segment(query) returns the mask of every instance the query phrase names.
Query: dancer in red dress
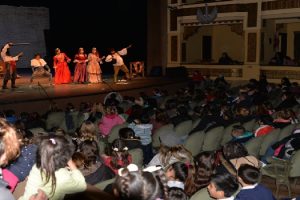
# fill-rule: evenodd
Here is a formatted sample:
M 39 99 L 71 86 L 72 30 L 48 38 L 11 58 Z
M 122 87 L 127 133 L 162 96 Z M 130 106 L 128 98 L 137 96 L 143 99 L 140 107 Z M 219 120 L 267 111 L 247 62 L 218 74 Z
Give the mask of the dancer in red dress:
M 78 52 L 75 56 L 74 63 L 76 63 L 74 74 L 74 83 L 84 83 L 86 80 L 86 69 L 87 65 L 85 64 L 89 61 L 88 60 L 87 54 L 84 53 L 84 49 L 83 48 L 79 48 Z
M 71 60 L 65 53 L 61 52 L 59 48 L 56 48 L 55 52 L 56 54 L 53 59 L 54 60 L 55 78 L 55 84 L 59 84 L 70 83 L 71 81 L 71 74 L 67 62 L 68 64 Z

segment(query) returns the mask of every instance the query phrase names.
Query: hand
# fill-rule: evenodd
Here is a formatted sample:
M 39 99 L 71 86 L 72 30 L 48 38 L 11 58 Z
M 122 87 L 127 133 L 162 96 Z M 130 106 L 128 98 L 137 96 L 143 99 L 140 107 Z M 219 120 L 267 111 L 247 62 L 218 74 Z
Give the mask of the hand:
M 28 199 L 31 200 L 47 200 L 48 198 L 45 193 L 45 192 L 40 189 L 38 189 L 38 193 L 34 195 L 33 195 Z
M 67 63 L 70 63 L 71 61 L 71 59 L 69 59 L 68 58 Z
M 23 52 L 21 52 L 16 56 L 20 57 L 23 56 Z
M 11 42 L 9 42 L 8 45 L 11 46 L 14 44 Z
M 70 159 L 67 164 L 69 166 L 70 170 L 74 170 L 78 168 L 76 166 L 72 159 Z

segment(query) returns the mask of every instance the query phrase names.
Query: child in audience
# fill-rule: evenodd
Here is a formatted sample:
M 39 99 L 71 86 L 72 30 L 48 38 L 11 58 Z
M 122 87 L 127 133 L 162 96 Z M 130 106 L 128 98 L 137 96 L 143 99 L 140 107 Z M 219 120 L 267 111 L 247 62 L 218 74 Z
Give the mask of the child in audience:
M 154 125 L 150 124 L 150 118 L 148 114 L 149 113 L 143 113 L 140 119 L 134 119 L 133 123 L 129 124 L 129 126 L 128 127 L 133 129 L 135 133 L 135 135 L 141 139 L 142 147 L 144 158 L 144 164 L 148 164 L 151 160 L 153 156 L 152 143 L 152 132 L 153 126 Z
M 188 196 L 186 194 L 183 189 L 175 187 L 171 187 L 173 188 L 169 188 L 168 193 L 169 193 L 168 196 L 169 198 L 167 199 L 174 200 L 189 200 Z
M 269 115 L 264 115 L 260 116 L 258 121 L 259 127 L 260 128 L 256 129 L 254 133 L 255 137 L 257 137 L 265 135 L 269 133 L 273 130 L 274 130 L 273 123 L 273 118 Z
M 103 159 L 106 166 L 107 166 L 115 172 L 116 175 L 118 171 L 118 169 L 125 167 L 131 163 L 132 162 L 132 158 L 130 154 L 128 152 L 128 147 L 126 146 L 124 141 L 120 139 L 117 139 L 113 141 L 112 146 L 112 152 L 111 156 L 103 155 L 102 156 Z
M 221 174 L 216 174 L 211 177 L 211 179 L 210 183 L 207 188 L 210 196 L 215 199 L 221 200 L 232 200 L 235 198 L 233 197 L 234 193 L 238 190 L 238 186 L 239 187 L 235 177 L 228 173 L 219 173 Z
M 271 190 L 258 183 L 261 175 L 259 169 L 253 166 L 246 164 L 239 166 L 238 173 L 238 180 L 240 184 L 242 187 L 240 191 L 237 195 L 235 199 L 236 200 L 275 200 Z
M 74 147 L 69 143 L 67 139 L 61 136 L 47 136 L 42 139 L 40 144 L 37 150 L 36 165 L 34 165 L 30 172 L 23 196 L 19 199 L 29 199 L 32 195 L 37 193 L 39 189 L 43 190 L 49 199 L 63 199 L 66 194 L 70 194 L 84 191 L 87 186 L 83 175 L 77 168 L 71 158 L 73 151 Z
M 116 179 L 115 184 L 115 188 L 114 190 L 115 196 L 119 197 L 120 200 L 155 200 L 168 199 L 168 189 L 165 176 L 162 170 L 158 170 L 153 172 L 145 171 L 139 171 L 136 166 L 134 170 L 126 168 L 120 170 L 119 174 Z
M 244 127 L 239 125 L 234 125 L 232 129 L 232 130 L 231 134 L 233 138 L 232 139 L 233 142 L 244 143 L 248 141 L 254 137 L 253 133 L 248 131 L 246 131 Z
M 192 165 L 180 162 L 175 162 L 168 167 L 166 171 L 166 176 L 168 181 L 167 184 L 169 188 L 175 187 L 177 188 L 181 188 L 186 194 L 190 196 L 191 194 L 191 190 L 193 186 L 194 182 L 193 175 L 194 177 L 194 169 Z
M 141 148 L 141 142 L 139 138 L 135 136 L 135 135 L 134 131 L 130 128 L 121 128 L 119 131 L 119 138 L 123 140 L 124 141 L 126 146 L 127 146 L 129 150 L 137 148 Z
M 195 157 L 195 170 L 194 185 L 193 185 L 191 193 L 193 194 L 197 192 L 199 190 L 206 187 L 210 182 L 210 178 L 215 171 L 216 166 L 215 165 L 215 158 L 214 153 L 205 151 L 199 154 Z
M 83 157 L 83 165 L 80 166 L 79 169 L 81 171 L 85 178 L 86 182 L 93 185 L 106 180 L 113 178 L 116 174 L 107 166 L 106 166 L 100 157 L 98 145 L 97 145 L 96 141 L 92 140 L 84 140 L 79 147 L 79 152 L 82 153 Z M 74 156 L 77 161 L 77 163 L 82 162 L 82 159 L 80 155 L 73 154 L 72 158 L 73 160 Z
M 33 134 L 29 131 L 27 134 L 23 131 L 19 129 L 16 131 L 21 147 L 21 151 L 19 157 L 11 163 L 4 169 L 3 170 L 3 174 L 4 180 L 8 182 L 10 187 L 10 190 L 13 192 L 18 183 L 24 181 L 29 174 L 30 171 L 33 165 L 35 164 L 36 160 L 36 156 L 37 146 L 34 144 L 27 144 L 26 140 L 27 141 L 31 141 Z
M 116 125 L 122 124 L 126 121 L 119 115 L 118 116 L 117 108 L 114 106 L 105 106 L 105 110 L 104 115 L 100 121 L 99 123 L 99 127 L 100 133 L 103 137 L 107 137 L 109 134 L 112 128 Z

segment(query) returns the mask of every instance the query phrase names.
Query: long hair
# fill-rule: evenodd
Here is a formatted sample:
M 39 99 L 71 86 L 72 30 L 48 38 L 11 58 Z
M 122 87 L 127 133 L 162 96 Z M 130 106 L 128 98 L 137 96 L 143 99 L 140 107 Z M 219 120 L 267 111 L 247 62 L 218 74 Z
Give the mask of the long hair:
M 14 159 L 19 155 L 20 151 L 20 143 L 17 136 L 16 131 L 13 126 L 8 123 L 5 119 L 1 118 L 0 119 L 0 157 L 5 156 L 3 163 L 0 163 L 0 166 L 2 166 L 6 165 L 9 161 Z
M 115 183 L 115 187 L 117 190 L 121 200 L 150 200 L 163 199 L 168 200 L 168 192 L 167 181 L 164 174 L 162 170 L 156 171 L 151 173 L 147 172 L 138 171 L 132 172 L 125 168 L 122 172 L 121 176 L 117 176 Z
M 124 141 L 120 139 L 115 139 L 112 144 L 112 159 L 110 163 L 113 169 L 118 169 L 122 167 L 126 166 L 131 163 L 129 161 L 129 156 L 128 149 Z M 120 160 L 122 161 L 122 165 L 121 165 L 117 162 Z
M 170 147 L 164 146 L 166 145 L 161 145 L 159 152 L 161 156 L 160 155 L 160 160 L 163 165 L 164 166 L 168 166 L 171 158 L 173 157 L 179 161 L 184 162 L 188 162 L 192 164 L 193 164 L 193 158 L 191 153 L 182 145 L 178 145 Z
M 43 180 L 44 185 L 45 185 L 51 181 L 51 190 L 50 194 L 53 195 L 56 189 L 56 181 L 55 172 L 60 169 L 66 167 L 68 162 L 71 158 L 74 151 L 74 147 L 65 137 L 61 136 L 45 136 L 47 137 L 43 137 L 37 151 L 37 156 L 36 165 L 39 170 L 40 170 L 41 176 L 42 178 L 44 174 L 45 176 L 45 180 Z
M 168 167 L 168 169 L 172 169 L 174 171 L 175 179 L 183 183 L 184 183 L 184 191 L 185 191 L 187 195 L 191 196 L 192 188 L 194 184 L 194 170 L 195 172 L 193 165 L 192 165 L 189 163 L 175 162 Z
M 79 133 L 81 138 L 84 140 L 96 140 L 97 136 L 97 130 L 95 124 L 90 121 L 87 121 L 83 122 L 80 128 L 80 129 Z
M 202 152 L 195 157 L 195 166 L 196 170 L 195 175 L 193 189 L 192 193 L 194 193 L 201 189 L 205 187 L 209 184 L 212 174 L 214 174 L 215 170 L 215 162 L 214 153 L 210 152 Z

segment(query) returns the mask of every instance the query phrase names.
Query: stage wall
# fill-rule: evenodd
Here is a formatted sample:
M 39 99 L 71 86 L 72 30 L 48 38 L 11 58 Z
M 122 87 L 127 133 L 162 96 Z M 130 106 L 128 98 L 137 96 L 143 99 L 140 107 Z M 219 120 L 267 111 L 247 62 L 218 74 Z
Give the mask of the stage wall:
M 0 5 L 0 46 L 2 47 L 5 43 L 10 42 L 15 42 L 13 43 L 22 42 L 29 42 L 31 45 L 21 46 L 16 46 L 11 48 L 11 54 L 14 55 L 22 50 L 24 52 L 24 56 L 20 60 L 18 64 L 17 63 L 18 68 L 27 68 L 30 64 L 30 60 L 33 56 L 37 52 L 42 54 L 42 56 L 46 56 L 46 50 L 45 41 L 44 30 L 49 29 L 49 12 L 48 8 L 42 7 L 21 7 Z

